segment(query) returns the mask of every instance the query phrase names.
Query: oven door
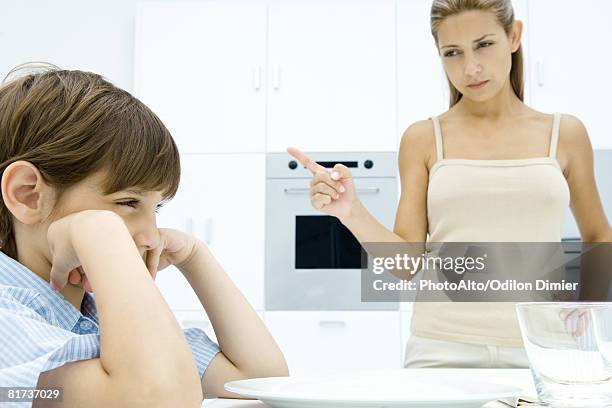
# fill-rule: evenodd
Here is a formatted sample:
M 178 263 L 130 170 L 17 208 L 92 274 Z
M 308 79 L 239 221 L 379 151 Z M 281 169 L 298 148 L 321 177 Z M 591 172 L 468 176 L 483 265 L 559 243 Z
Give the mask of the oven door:
M 326 215 L 311 206 L 309 196 L 309 179 L 300 178 L 296 179 L 267 179 L 265 288 L 266 310 L 397 310 L 398 302 L 361 302 L 361 265 L 366 265 L 366 261 L 362 259 L 361 247 L 352 234 L 334 217 Z M 395 178 L 355 178 L 354 182 L 360 198 L 368 210 L 384 225 L 391 229 L 394 220 L 397 200 L 397 186 Z

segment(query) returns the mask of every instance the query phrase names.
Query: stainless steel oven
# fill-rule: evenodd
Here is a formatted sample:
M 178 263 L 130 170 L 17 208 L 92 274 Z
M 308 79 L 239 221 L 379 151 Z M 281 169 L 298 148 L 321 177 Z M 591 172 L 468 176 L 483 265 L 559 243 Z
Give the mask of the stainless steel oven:
M 313 174 L 286 153 L 272 153 L 267 155 L 266 173 L 266 211 L 265 296 L 266 310 L 396 310 L 399 303 L 365 303 L 361 302 L 361 265 L 365 265 L 360 245 L 352 234 L 337 218 L 323 214 L 312 207 L 309 198 L 309 184 Z M 395 152 L 309 153 L 310 157 L 328 169 L 341 162 L 350 168 L 359 197 L 371 213 L 385 226 L 392 229 L 398 198 L 397 164 Z

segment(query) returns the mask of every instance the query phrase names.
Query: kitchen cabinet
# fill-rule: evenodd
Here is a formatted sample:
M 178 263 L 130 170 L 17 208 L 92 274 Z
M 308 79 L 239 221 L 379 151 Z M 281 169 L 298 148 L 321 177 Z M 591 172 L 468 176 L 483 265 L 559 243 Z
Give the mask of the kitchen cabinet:
M 572 0 L 530 0 L 528 4 L 531 29 L 531 80 L 532 107 L 545 112 L 560 112 L 575 115 L 583 121 L 588 131 L 594 149 L 612 149 L 612 140 L 609 136 L 609 107 L 607 102 L 612 92 L 612 83 L 608 79 L 612 66 L 612 56 L 604 48 L 596 46 L 600 42 L 612 37 L 612 27 L 609 23 L 609 16 L 612 12 L 612 2 L 596 0 L 586 0 L 579 2 Z
M 269 9 L 268 54 L 268 73 L 269 81 L 267 151 L 284 151 L 287 146 L 295 145 L 306 151 L 392 151 L 396 144 L 396 76 L 395 53 L 395 0 L 389 0 L 316 0 L 312 1 L 294 0 L 272 0 Z
M 397 137 L 395 38 L 395 0 L 315 1 L 279 0 L 267 2 L 259 1 L 144 2 L 138 13 L 136 41 L 135 88 L 137 95 L 156 112 L 172 132 L 182 153 L 252 152 L 285 151 L 287 146 L 294 145 L 308 151 L 386 151 L 395 149 Z
M 181 184 L 176 196 L 161 209 L 158 218 L 158 226 L 181 229 L 191 233 L 205 242 L 224 269 L 256 310 L 263 310 L 264 220 L 265 178 L 265 159 L 263 154 L 194 154 L 181 156 L 182 174 Z M 164 269 L 158 276 L 158 283 L 173 310 L 186 309 L 199 309 L 199 302 L 193 297 L 191 288 L 178 271 L 167 273 Z
M 265 148 L 266 50 L 266 19 L 267 7 L 264 2 L 254 1 L 142 2 L 137 13 L 135 65 L 135 94 L 155 111 L 172 133 L 182 153 L 252 152 L 263 152 Z
M 401 364 L 403 368 L 406 354 L 406 348 L 407 342 L 411 334 L 412 307 L 412 304 L 410 304 L 410 308 L 402 308 L 399 313 L 400 313 L 400 324 L 401 358 Z
M 340 370 L 383 369 L 401 368 L 401 351 L 399 321 L 399 311 L 361 311 L 357 312 L 337 311 L 315 312 L 279 311 L 265 311 L 265 323 L 285 354 L 292 375 L 306 373 L 319 373 Z
M 441 113 L 448 108 L 448 88 L 445 74 L 430 30 L 430 18 L 431 0 L 398 0 L 397 7 L 397 63 L 398 85 L 398 117 L 397 150 L 404 131 L 413 123 Z
M 167 268 L 157 273 L 155 281 L 162 295 L 172 310 L 196 310 L 203 311 L 203 308 L 192 288 L 179 270 L 172 265 Z

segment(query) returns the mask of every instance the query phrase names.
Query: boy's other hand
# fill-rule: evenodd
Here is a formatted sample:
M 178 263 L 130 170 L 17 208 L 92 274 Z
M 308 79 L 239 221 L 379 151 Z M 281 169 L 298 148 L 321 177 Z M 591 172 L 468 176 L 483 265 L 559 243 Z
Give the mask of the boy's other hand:
M 163 228 L 159 228 L 160 239 L 157 247 L 150 250 L 145 253 L 145 261 L 151 276 L 155 279 L 157 272 L 171 265 L 174 265 L 180 268 L 181 265 L 189 261 L 197 249 L 197 240 L 194 236 L 178 230 Z

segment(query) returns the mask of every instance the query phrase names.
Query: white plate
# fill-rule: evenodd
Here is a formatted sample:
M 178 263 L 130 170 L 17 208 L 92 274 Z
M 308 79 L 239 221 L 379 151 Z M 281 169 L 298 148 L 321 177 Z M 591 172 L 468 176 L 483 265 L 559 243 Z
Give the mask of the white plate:
M 460 408 L 479 408 L 487 402 L 502 399 L 513 404 L 522 391 L 520 388 L 489 382 L 474 378 L 461 378 L 453 373 L 431 370 L 422 371 L 416 370 L 397 370 L 392 372 L 333 375 L 322 377 L 282 377 L 262 378 L 229 382 L 225 384 L 225 390 L 241 395 L 258 399 L 274 408 L 333 408 L 348 407 L 371 408 L 404 408 L 427 407 L 445 408 L 449 407 Z

